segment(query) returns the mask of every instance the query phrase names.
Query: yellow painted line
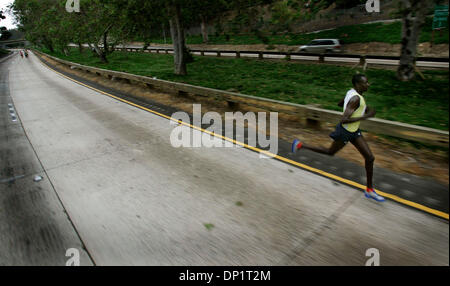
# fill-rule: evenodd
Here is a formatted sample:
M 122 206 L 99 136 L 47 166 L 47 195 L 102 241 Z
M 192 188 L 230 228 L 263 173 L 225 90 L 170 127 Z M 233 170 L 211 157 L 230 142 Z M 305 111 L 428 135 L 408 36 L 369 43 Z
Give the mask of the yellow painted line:
M 149 112 L 175 122 L 222 139 L 243 147 L 260 153 L 279 160 L 285 162 L 321 175 L 340 182 L 350 185 L 359 189 L 365 190 L 366 186 L 362 185 L 358 183 L 312 167 L 272 153 L 246 144 L 210 131 L 201 128 L 178 120 L 161 113 L 152 110 L 134 103 L 102 91 L 66 76 L 46 65 L 44 65 L 48 68 L 67 79 L 77 83 L 90 89 L 113 98 L 120 101 Z M 440 217 L 449 220 L 449 214 L 444 212 L 427 207 L 417 203 L 406 200 L 394 195 L 383 192 L 377 189 L 375 189 L 377 193 L 384 197 L 392 200 Z

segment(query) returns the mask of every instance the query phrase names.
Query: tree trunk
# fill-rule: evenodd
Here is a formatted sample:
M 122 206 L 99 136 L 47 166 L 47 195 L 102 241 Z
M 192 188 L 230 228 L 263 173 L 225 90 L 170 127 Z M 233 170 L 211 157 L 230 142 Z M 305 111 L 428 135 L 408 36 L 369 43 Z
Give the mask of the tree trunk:
M 207 25 L 206 20 L 204 16 L 201 16 L 201 30 L 203 39 L 203 43 L 207 44 L 209 40 L 208 35 Z
M 175 74 L 180 75 L 187 75 L 186 63 L 186 59 L 184 51 L 185 51 L 185 42 L 184 31 L 181 20 L 181 14 L 180 7 L 178 4 L 174 4 L 169 7 L 170 15 L 171 17 L 169 22 L 170 24 L 171 35 L 173 44 L 174 54 Z
M 104 51 L 103 51 L 99 48 L 97 43 L 95 43 L 93 44 L 94 48 L 95 51 L 99 57 L 101 61 L 101 62 L 106 63 L 108 63 L 106 56 Z
M 166 37 L 166 30 L 165 25 L 163 22 L 162 27 L 164 40 L 164 44 L 168 43 L 167 42 Z
M 401 11 L 403 20 L 402 21 L 402 34 L 401 47 L 400 64 L 397 71 L 397 78 L 402 81 L 408 81 L 414 78 L 415 74 L 415 61 L 417 53 L 417 47 L 421 29 L 425 21 L 426 15 L 433 2 L 432 0 L 401 0 Z M 413 13 L 415 16 L 413 19 Z
M 51 51 L 50 52 L 54 53 L 54 49 L 52 44 L 51 43 L 47 43 L 49 44 L 46 44 L 47 48 Z
M 145 51 L 150 45 L 150 40 L 148 40 L 144 42 L 143 51 Z
M 79 40 L 78 45 L 80 54 L 83 53 L 83 46 L 81 42 Z
M 50 52 L 54 53 L 54 50 L 52 42 L 45 37 L 43 39 L 44 45 L 46 48 L 50 50 Z
M 105 56 L 107 54 L 109 54 L 109 49 L 107 39 L 107 34 L 109 33 L 105 32 L 103 35 L 103 44 L 104 52 Z

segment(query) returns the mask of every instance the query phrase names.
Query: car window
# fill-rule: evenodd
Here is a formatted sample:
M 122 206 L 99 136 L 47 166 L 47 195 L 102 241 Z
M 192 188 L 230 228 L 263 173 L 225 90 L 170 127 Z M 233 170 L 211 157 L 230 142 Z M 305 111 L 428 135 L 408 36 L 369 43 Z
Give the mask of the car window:
M 318 45 L 319 43 L 319 41 L 314 41 L 316 40 L 312 41 L 311 42 L 309 45 L 314 46 L 314 45 Z

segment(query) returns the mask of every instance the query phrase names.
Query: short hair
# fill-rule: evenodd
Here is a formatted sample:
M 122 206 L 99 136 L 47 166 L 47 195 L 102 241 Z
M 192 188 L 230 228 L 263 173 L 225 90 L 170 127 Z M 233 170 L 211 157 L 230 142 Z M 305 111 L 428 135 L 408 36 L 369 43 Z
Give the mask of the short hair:
M 357 83 L 358 83 L 362 81 L 362 78 L 366 78 L 367 77 L 363 74 L 355 74 L 352 79 L 352 83 L 354 87 Z

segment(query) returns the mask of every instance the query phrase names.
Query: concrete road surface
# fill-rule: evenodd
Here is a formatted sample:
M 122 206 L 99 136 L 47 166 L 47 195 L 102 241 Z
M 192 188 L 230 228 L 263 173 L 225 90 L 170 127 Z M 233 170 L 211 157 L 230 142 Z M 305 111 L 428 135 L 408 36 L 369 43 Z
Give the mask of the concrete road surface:
M 389 201 L 381 204 L 365 198 L 360 191 L 272 159 L 262 159 L 257 153 L 241 148 L 173 148 L 170 143 L 170 134 L 174 128 L 168 120 L 115 100 L 64 78 L 43 66 L 33 54 L 27 60 L 17 56 L 1 64 L 0 139 L 0 265 L 63 265 L 75 256 L 66 256 L 67 249 L 74 248 L 80 253 L 80 265 L 366 265 L 366 251 L 372 247 L 379 251 L 380 265 L 449 265 L 449 226 L 447 221 Z M 12 121 L 11 105 L 18 121 Z M 36 182 L 32 179 L 38 174 L 44 179 Z

